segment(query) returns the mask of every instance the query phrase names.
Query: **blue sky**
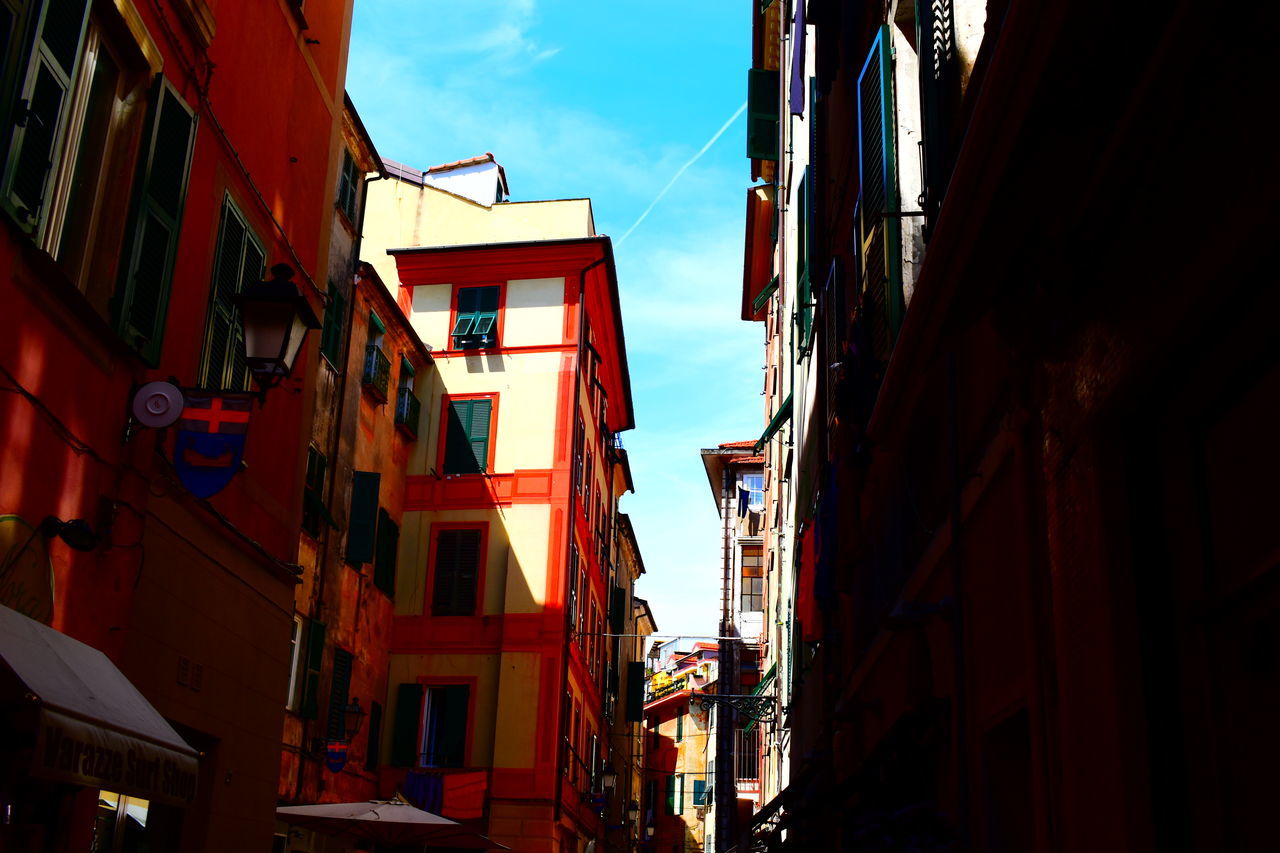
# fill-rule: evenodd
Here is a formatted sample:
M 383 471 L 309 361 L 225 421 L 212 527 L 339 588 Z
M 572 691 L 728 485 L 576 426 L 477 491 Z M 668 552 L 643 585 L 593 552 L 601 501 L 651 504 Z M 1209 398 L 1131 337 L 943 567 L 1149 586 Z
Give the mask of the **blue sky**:
M 622 501 L 634 524 L 647 569 L 636 593 L 650 600 L 662 633 L 715 634 L 719 613 L 719 524 L 698 449 L 758 435 L 762 427 L 763 329 L 739 318 L 745 191 L 750 182 L 742 116 L 684 173 L 631 234 L 618 243 L 669 182 L 737 111 L 745 99 L 746 69 L 750 63 L 749 3 L 742 0 L 703 0 L 685 5 L 619 0 L 592 3 L 543 0 L 356 0 L 347 86 L 382 156 L 421 168 L 492 151 L 506 169 L 514 200 L 591 197 L 598 232 L 614 237 L 638 429 L 623 435 L 638 491 Z

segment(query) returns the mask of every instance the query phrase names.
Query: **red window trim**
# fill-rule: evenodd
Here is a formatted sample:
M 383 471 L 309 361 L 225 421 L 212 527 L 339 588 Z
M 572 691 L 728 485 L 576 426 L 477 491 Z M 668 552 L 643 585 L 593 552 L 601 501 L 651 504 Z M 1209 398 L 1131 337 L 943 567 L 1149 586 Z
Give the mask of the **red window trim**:
M 487 578 L 487 562 L 489 538 L 489 521 L 472 521 L 470 522 L 433 522 L 430 527 L 426 585 L 424 592 L 424 615 L 430 616 L 434 591 L 434 580 L 436 569 L 436 558 L 439 534 L 443 531 L 454 530 L 480 530 L 480 543 L 476 582 L 476 611 L 468 615 L 446 616 L 431 616 L 436 619 L 474 618 L 484 614 L 484 600 L 485 582 Z
M 448 394 L 442 396 L 440 416 L 437 420 L 437 440 L 436 471 L 441 472 L 441 476 L 456 477 L 481 477 L 495 474 L 494 462 L 496 455 L 496 437 L 500 396 L 499 392 Z M 445 453 L 448 436 L 449 410 L 451 401 L 469 399 L 490 399 L 492 403 L 490 415 L 488 449 L 485 474 L 444 474 Z
M 498 281 L 496 282 L 464 283 L 453 284 L 450 295 L 450 309 L 449 322 L 446 333 L 445 353 L 500 352 L 504 349 L 505 334 L 505 307 L 507 291 L 507 281 Z M 463 350 L 453 347 L 452 330 L 456 327 L 458 298 L 459 291 L 464 288 L 489 287 L 497 286 L 499 291 L 497 323 L 496 327 L 498 346 L 494 348 L 478 350 Z
M 433 687 L 468 686 L 468 706 L 463 763 L 464 768 L 472 768 L 472 745 L 474 733 L 475 713 L 478 689 L 478 676 L 418 676 L 417 683 L 423 687 L 422 705 L 425 710 L 426 703 L 426 689 Z M 421 752 L 425 711 L 419 714 L 418 734 L 415 749 L 416 761 L 421 761 Z

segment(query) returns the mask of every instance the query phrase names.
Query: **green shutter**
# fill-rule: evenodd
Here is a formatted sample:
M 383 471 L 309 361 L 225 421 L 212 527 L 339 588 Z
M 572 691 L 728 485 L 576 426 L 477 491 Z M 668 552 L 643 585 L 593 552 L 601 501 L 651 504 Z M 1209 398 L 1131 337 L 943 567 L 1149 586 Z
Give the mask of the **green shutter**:
M 325 309 L 322 334 L 321 353 L 335 368 L 342 370 L 341 359 L 343 346 L 343 334 L 345 322 L 345 297 L 339 288 L 331 283 L 328 292 L 328 302 Z
M 159 362 L 169 294 L 171 289 L 191 160 L 195 142 L 197 117 L 163 76 L 158 75 L 153 91 L 150 123 L 145 138 L 129 233 L 125 243 L 127 261 L 123 266 L 114 304 L 118 333 L 153 367 Z
M 453 474 L 484 473 L 487 469 L 492 400 L 486 399 L 450 400 L 445 452 L 444 473 Z
M 874 351 L 880 360 L 887 360 L 902 320 L 903 300 L 900 264 L 900 224 L 895 214 L 899 209 L 895 144 L 895 114 L 893 102 L 889 26 L 880 28 L 858 79 L 859 169 L 861 196 L 859 203 L 859 247 L 864 278 L 862 290 L 864 303 L 870 307 Z
M 328 740 L 333 741 L 345 740 L 345 709 L 348 701 L 353 662 L 352 653 L 340 648 L 335 648 L 331 679 L 331 687 L 326 730 Z
M 675 742 L 678 743 L 683 740 L 684 720 L 685 714 L 679 708 L 676 718 L 676 729 Z
M 314 447 L 309 447 L 304 492 L 303 517 L 303 529 L 313 537 L 318 535 L 322 518 L 332 524 L 332 520 L 324 503 L 323 490 L 327 465 L 327 458 Z
M 643 711 L 645 684 L 645 668 L 643 662 L 634 661 L 626 663 L 626 677 L 625 718 L 626 722 L 639 722 L 643 720 Z
M 44 3 L 27 2 L 27 14 L 19 18 L 33 35 L 22 69 L 17 72 L 16 100 L 10 103 L 7 151 L 4 166 L 1 196 L 5 206 L 27 232 L 35 232 L 46 215 L 45 204 L 51 178 L 56 170 L 60 139 L 65 134 L 70 90 L 79 60 L 89 8 L 88 0 L 48 0 Z M 9 65 L 11 55 L 6 51 L 4 64 Z M 36 21 L 30 22 L 28 15 L 36 15 Z
M 708 801 L 706 787 L 706 781 L 703 779 L 693 779 L 693 804 L 696 806 L 704 806 L 709 804 Z
M 377 540 L 374 573 L 374 585 L 389 597 L 394 598 L 398 549 L 399 528 L 386 511 L 380 508 L 378 512 Z
M 419 744 L 418 739 L 420 730 L 424 689 L 420 683 L 404 683 L 397 686 L 397 697 L 391 748 L 390 765 L 397 767 L 412 767 L 418 764 Z
M 625 613 L 627 598 L 627 589 L 619 587 L 610 587 L 609 622 L 611 631 L 616 634 L 622 633 L 625 627 Z
M 382 705 L 374 700 L 370 705 L 368 716 L 368 730 L 364 768 L 368 770 L 376 770 L 379 765 L 381 742 L 382 714 Z
M 374 558 L 379 505 L 380 474 L 376 472 L 353 471 L 352 493 L 348 523 L 348 538 L 346 552 L 346 560 L 351 563 L 361 563 L 372 562 Z
M 676 813 L 675 796 L 676 782 L 676 778 L 674 774 L 667 775 L 666 788 L 666 810 L 669 815 Z
M 432 702 L 443 706 L 432 710 L 436 714 L 438 735 L 436 761 L 439 766 L 450 767 L 465 767 L 468 716 L 469 714 L 469 687 L 465 685 L 454 685 L 432 689 Z
M 226 390 L 245 390 L 248 386 L 248 371 L 246 363 L 242 328 L 234 300 L 246 283 L 261 279 L 264 271 L 265 253 L 261 244 L 249 228 L 245 219 L 228 196 L 224 200 L 216 252 L 201 380 L 202 387 Z
M 811 260 L 813 239 L 811 215 L 813 187 L 810 182 L 810 168 L 806 167 L 798 186 L 796 212 L 797 229 L 796 264 L 797 298 L 795 321 L 797 326 L 799 349 L 806 355 L 811 341 L 814 310 L 814 298 L 812 282 L 813 273 Z
M 748 84 L 748 97 L 747 156 L 752 159 L 778 161 L 779 94 L 779 74 L 777 70 L 757 69 L 749 69 Z
M 322 670 L 326 631 L 325 624 L 313 619 L 309 624 L 308 630 L 306 668 L 303 685 L 303 694 L 299 709 L 299 715 L 310 720 L 318 716 L 320 674 Z

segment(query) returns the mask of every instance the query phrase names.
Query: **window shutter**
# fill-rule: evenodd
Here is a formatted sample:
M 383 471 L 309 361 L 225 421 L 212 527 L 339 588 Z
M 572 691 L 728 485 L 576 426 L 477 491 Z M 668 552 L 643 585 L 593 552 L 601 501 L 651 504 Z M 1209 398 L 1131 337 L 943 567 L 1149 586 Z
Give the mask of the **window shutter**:
M 341 362 L 343 338 L 345 297 L 339 288 L 331 283 L 328 293 L 329 299 L 325 310 L 322 335 L 321 353 L 335 368 L 342 369 Z
M 397 767 L 409 767 L 418 765 L 419 739 L 424 691 L 422 684 L 412 683 L 404 683 L 397 686 L 397 698 L 391 748 L 390 765 Z
M 436 711 L 438 723 L 439 739 L 437 743 L 437 762 L 440 766 L 451 767 L 464 767 L 465 761 L 469 696 L 469 687 L 465 685 L 455 685 L 433 689 L 432 703 L 440 702 L 442 706 Z
M 922 46 L 919 56 L 922 125 L 924 146 L 925 200 L 926 222 L 931 226 L 939 211 L 950 175 L 950 142 L 948 130 L 958 92 L 955 80 L 955 44 L 952 0 L 917 0 L 917 45 Z
M 398 549 L 398 526 L 384 509 L 379 508 L 378 513 L 377 542 L 377 553 L 375 562 L 374 585 L 389 597 L 394 598 Z
M 242 327 L 239 321 L 234 299 L 242 290 L 246 281 L 255 281 L 263 277 L 265 252 L 228 196 L 224 201 L 216 251 L 203 367 L 201 373 L 202 387 L 227 390 L 245 390 L 248 386 L 248 372 L 245 356 Z
M 627 590 L 620 587 L 610 587 L 610 630 L 617 635 L 623 632 L 625 625 L 625 611 L 627 596 Z
M 309 447 L 305 481 L 303 515 L 303 529 L 312 536 L 318 536 L 321 518 L 329 515 L 323 503 L 323 490 L 327 465 L 327 458 L 313 447 Z
M 477 583 L 480 555 L 481 531 L 477 529 L 442 530 L 437 536 L 435 570 L 432 597 L 432 615 L 473 615 L 476 608 Z
M 364 766 L 366 770 L 376 770 L 379 766 L 382 719 L 382 705 L 378 702 L 374 701 L 370 703 L 366 754 Z
M 900 325 L 903 309 L 900 264 L 900 233 L 897 218 L 883 215 L 899 211 L 895 155 L 895 117 L 893 105 L 889 29 L 887 25 L 880 28 L 858 79 L 859 171 L 861 197 L 859 203 L 859 245 L 864 278 L 862 292 L 863 304 L 870 309 L 875 354 L 882 362 L 887 360 Z
M 676 782 L 676 776 L 673 774 L 667 775 L 666 800 L 667 814 L 676 814 L 675 802 Z
M 347 705 L 353 661 L 351 653 L 339 648 L 335 648 L 331 680 L 331 688 L 326 730 L 328 741 L 345 740 L 345 709 Z
M 489 442 L 490 422 L 492 403 L 491 399 L 473 401 L 469 440 L 470 445 L 477 469 L 481 472 L 487 471 Z
M 626 663 L 626 697 L 625 718 L 626 722 L 640 722 L 643 718 L 643 711 L 645 684 L 645 675 L 644 662 L 634 661 Z
M 796 268 L 797 290 L 796 321 L 798 329 L 798 343 L 802 352 L 806 352 L 811 341 L 813 313 L 813 297 L 811 260 L 812 226 L 810 218 L 812 187 L 810 183 L 810 168 L 806 167 L 797 189 L 797 220 L 798 237 L 796 249 Z
M 675 742 L 678 743 L 683 740 L 684 722 L 684 715 L 683 711 L 678 711 L 676 719 L 676 729 Z
M 348 523 L 348 536 L 346 552 L 346 560 L 351 563 L 365 563 L 373 561 L 378 517 L 379 501 L 380 474 L 376 472 L 353 471 L 352 493 Z
M 11 114 L 9 144 L 3 174 L 3 200 L 25 229 L 34 233 L 43 218 L 45 201 L 58 154 L 58 143 L 65 131 L 68 95 L 78 62 L 89 9 L 89 0 L 48 0 L 43 4 L 29 2 L 29 13 L 37 15 L 32 46 L 22 70 Z
M 752 159 L 777 161 L 778 157 L 779 87 L 779 74 L 777 70 L 757 69 L 749 69 L 748 84 L 748 97 L 747 156 Z
M 696 806 L 703 806 L 708 805 L 706 793 L 706 781 L 703 779 L 693 779 L 693 804 Z
M 325 624 L 313 619 L 309 624 L 307 646 L 306 671 L 303 686 L 303 696 L 299 708 L 299 715 L 310 720 L 318 717 L 318 709 L 320 677 L 322 669 L 326 630 Z
M 153 367 L 159 362 L 168 298 L 170 293 L 191 160 L 196 134 L 197 117 L 163 76 L 157 76 L 152 98 L 151 118 L 143 149 L 144 163 L 140 170 L 129 234 L 125 244 L 128 252 L 116 298 L 115 308 L 119 333 Z

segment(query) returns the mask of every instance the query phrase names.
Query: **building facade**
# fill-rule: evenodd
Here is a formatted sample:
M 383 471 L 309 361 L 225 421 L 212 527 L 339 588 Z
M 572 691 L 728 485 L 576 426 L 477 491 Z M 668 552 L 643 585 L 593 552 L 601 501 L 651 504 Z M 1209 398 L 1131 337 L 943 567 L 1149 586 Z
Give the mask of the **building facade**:
M 371 184 L 364 253 L 373 258 L 375 243 L 390 251 L 399 303 L 416 333 L 432 350 L 435 367 L 421 391 L 425 422 L 408 464 L 390 660 L 389 733 L 383 744 L 383 786 L 405 790 L 430 809 L 461 820 L 516 850 L 578 851 L 604 842 L 608 802 L 604 769 L 620 765 L 609 750 L 619 682 L 609 652 L 610 614 L 630 609 L 634 565 L 616 559 L 617 501 L 632 484 L 617 434 L 633 427 L 629 382 L 611 243 L 593 232 L 589 201 L 504 203 L 505 176 L 490 156 L 417 173 L 391 165 L 392 180 Z M 478 167 L 481 176 L 444 190 L 428 176 Z
M 283 262 L 311 312 L 322 311 L 331 236 L 323 213 L 333 202 L 342 135 L 342 97 L 351 4 L 342 0 L 276 4 L 214 8 L 201 0 L 0 3 L 1 74 L 0 297 L 0 382 L 1 511 L 7 546 L 1 557 L 7 626 L 69 656 L 104 654 L 94 665 L 70 669 L 91 683 L 62 695 L 54 685 L 33 689 L 49 670 L 21 675 L 36 653 L 6 644 L 5 695 L 19 680 L 43 704 L 14 729 L 16 750 L 4 758 L 4 840 L 19 849 L 119 849 L 126 843 L 171 850 L 266 849 L 270 846 L 289 655 L 307 441 L 315 394 L 309 381 L 318 347 L 304 344 L 294 373 L 259 402 L 253 398 L 235 297 Z M 189 485 L 217 471 L 231 479 L 216 495 Z M 70 759 L 76 744 L 98 744 L 93 768 Z M 226 454 L 196 452 L 191 434 L 205 432 Z M 130 412 L 138 387 L 161 379 L 171 391 L 149 394 Z M 166 429 L 145 426 L 154 417 L 182 412 L 184 420 Z M 287 103 L 289 121 L 270 120 Z M 162 755 L 144 744 L 168 742 Z
M 1073 850 L 1262 849 L 1269 845 L 1266 807 L 1253 797 L 1278 754 L 1276 739 L 1254 713 L 1277 698 L 1269 648 L 1275 635 L 1274 534 L 1257 513 L 1275 510 L 1258 479 L 1276 466 L 1271 430 L 1277 366 L 1265 321 L 1275 302 L 1262 246 L 1273 216 L 1203 223 L 1189 249 L 1170 244 L 1196 207 L 1177 174 L 1188 165 L 1248 160 L 1244 137 L 1219 131 L 1248 101 L 1246 81 L 1275 79 L 1261 55 L 1202 37 L 1213 11 L 1198 2 L 1171 3 L 1155 14 L 1066 3 L 974 2 L 850 4 L 798 2 L 755 4 L 750 143 L 755 185 L 749 192 L 743 314 L 768 328 L 766 504 L 781 506 L 766 535 L 779 542 L 782 600 L 795 615 L 790 667 L 779 660 L 778 696 L 791 737 L 781 794 L 765 802 L 750 832 L 785 849 L 898 849 Z M 1225 209 L 1257 211 L 1249 188 L 1228 186 L 1216 201 Z M 1278 172 L 1268 160 L 1252 185 L 1274 186 Z M 1252 12 L 1236 24 L 1251 30 L 1271 25 Z M 1187 91 L 1219 93 L 1189 107 Z

